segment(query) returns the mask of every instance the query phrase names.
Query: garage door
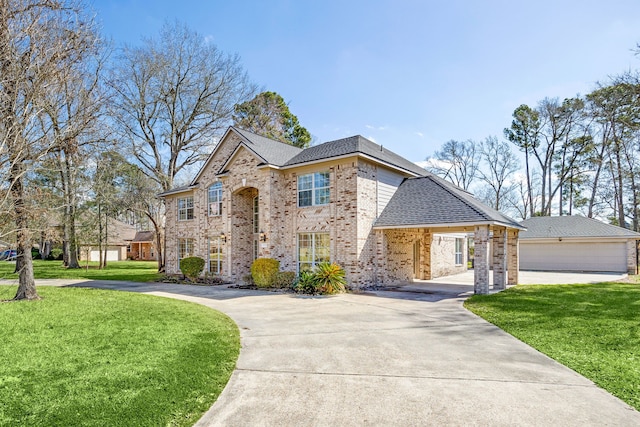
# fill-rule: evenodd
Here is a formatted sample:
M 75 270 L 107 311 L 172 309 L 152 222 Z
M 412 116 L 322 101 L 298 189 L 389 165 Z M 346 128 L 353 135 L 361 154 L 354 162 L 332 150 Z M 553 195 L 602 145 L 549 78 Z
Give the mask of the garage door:
M 118 250 L 108 250 L 107 253 L 107 261 L 117 261 L 119 260 L 118 255 Z M 99 251 L 91 251 L 91 256 L 90 260 L 93 261 L 99 261 L 100 259 Z
M 521 239 L 520 244 L 520 269 L 527 270 L 571 271 L 597 271 L 626 272 L 626 243 L 576 243 L 566 242 L 544 243 L 524 243 Z

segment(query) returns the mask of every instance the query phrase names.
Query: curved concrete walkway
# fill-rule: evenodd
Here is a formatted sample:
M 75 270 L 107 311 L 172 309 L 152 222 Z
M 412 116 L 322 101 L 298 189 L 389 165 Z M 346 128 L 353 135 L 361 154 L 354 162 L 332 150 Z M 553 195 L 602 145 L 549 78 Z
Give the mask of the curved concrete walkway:
M 241 331 L 242 348 L 236 370 L 218 400 L 197 424 L 201 426 L 364 425 L 552 425 L 574 426 L 595 425 L 640 425 L 640 413 L 596 386 L 590 381 L 543 355 L 464 309 L 462 299 L 451 293 L 379 292 L 372 294 L 350 294 L 333 297 L 302 297 L 286 294 L 207 287 L 86 281 L 74 285 L 140 292 L 192 301 L 224 312 L 236 321 Z

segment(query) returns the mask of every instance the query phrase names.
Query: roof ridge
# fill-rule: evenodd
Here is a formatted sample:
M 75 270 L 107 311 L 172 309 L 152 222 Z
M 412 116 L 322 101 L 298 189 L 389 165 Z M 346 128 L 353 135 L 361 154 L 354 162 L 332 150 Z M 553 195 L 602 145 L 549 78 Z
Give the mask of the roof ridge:
M 457 191 L 452 192 L 447 189 L 443 183 L 438 181 L 442 178 L 436 177 L 439 179 L 432 179 L 437 176 L 431 174 L 426 176 L 423 178 L 428 178 L 437 185 L 446 191 L 453 195 L 466 205 L 486 219 L 489 219 L 485 213 L 478 209 L 478 207 L 470 203 L 464 198 L 457 194 Z M 453 187 L 457 190 L 465 191 L 456 186 Z

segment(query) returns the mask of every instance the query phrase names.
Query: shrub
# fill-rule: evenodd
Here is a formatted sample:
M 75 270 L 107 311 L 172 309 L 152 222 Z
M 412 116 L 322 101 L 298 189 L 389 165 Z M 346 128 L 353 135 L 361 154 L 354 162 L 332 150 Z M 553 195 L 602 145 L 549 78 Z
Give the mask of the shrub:
M 332 294 L 341 293 L 346 291 L 345 287 L 346 283 L 345 276 L 345 271 L 338 264 L 332 263 L 324 262 L 317 265 L 314 274 L 314 280 L 321 293 L 326 294 Z
M 62 249 L 57 248 L 53 248 L 50 252 L 46 259 L 49 260 L 62 260 L 63 258 L 63 253 Z
M 196 280 L 203 270 L 205 265 L 204 259 L 197 257 L 187 257 L 180 260 L 180 270 L 185 276 L 191 280 Z
M 277 275 L 280 263 L 278 260 L 270 258 L 258 258 L 253 263 L 251 267 L 251 274 L 254 282 L 257 287 L 273 287 L 276 282 Z
M 279 271 L 276 275 L 276 279 L 274 285 L 275 287 L 280 288 L 292 288 L 296 280 L 296 273 L 291 271 Z
M 313 273 L 309 271 L 301 271 L 294 289 L 296 292 L 311 295 L 315 295 L 320 293 L 318 288 L 316 284 L 315 277 Z
M 244 275 L 242 279 L 245 284 L 249 286 L 253 286 L 254 284 L 253 279 L 251 274 L 246 274 L 248 275 Z

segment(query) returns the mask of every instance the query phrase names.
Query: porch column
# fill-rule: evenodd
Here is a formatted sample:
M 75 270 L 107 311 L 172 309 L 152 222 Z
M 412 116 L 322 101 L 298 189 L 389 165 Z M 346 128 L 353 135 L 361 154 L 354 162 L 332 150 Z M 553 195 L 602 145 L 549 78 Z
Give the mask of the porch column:
M 420 271 L 421 271 L 421 279 L 426 280 L 432 279 L 432 272 L 431 251 L 433 236 L 430 229 L 425 229 L 422 235 L 422 251 Z
M 512 285 L 518 285 L 519 263 L 519 242 L 518 238 L 519 230 L 515 229 L 510 229 L 507 233 L 507 248 L 508 270 L 508 277 L 507 284 L 511 286 Z
M 376 266 L 375 277 L 376 285 L 382 285 L 386 282 L 387 263 L 386 265 L 387 255 L 386 250 L 387 246 L 386 241 L 386 236 L 384 230 L 379 230 L 379 229 L 375 231 L 376 239 Z
M 492 244 L 493 254 L 493 258 L 492 262 L 493 266 L 493 281 L 494 289 L 505 289 L 507 280 L 506 274 L 507 268 L 506 243 L 506 228 L 496 227 L 493 231 L 493 239 Z
M 474 294 L 489 294 L 489 226 L 486 225 L 475 226 L 474 239 Z

